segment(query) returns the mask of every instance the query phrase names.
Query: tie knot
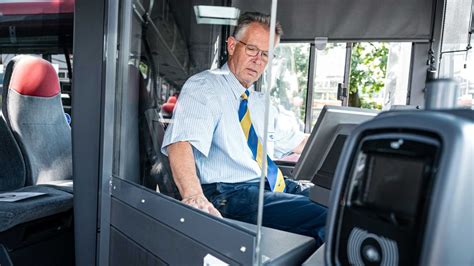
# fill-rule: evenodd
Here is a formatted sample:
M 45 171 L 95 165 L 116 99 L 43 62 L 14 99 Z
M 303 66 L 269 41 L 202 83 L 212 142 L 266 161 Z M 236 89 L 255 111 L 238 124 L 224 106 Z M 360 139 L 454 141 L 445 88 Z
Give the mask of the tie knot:
M 249 90 L 245 90 L 245 91 L 241 96 L 242 99 L 247 100 L 249 96 L 250 93 Z

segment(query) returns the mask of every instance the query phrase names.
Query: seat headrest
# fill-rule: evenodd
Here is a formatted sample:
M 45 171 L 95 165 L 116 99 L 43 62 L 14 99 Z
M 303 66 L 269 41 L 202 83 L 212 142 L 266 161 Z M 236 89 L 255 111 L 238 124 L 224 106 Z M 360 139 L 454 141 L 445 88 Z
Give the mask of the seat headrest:
M 46 60 L 36 57 L 23 55 L 16 58 L 13 68 L 10 81 L 7 88 L 14 90 L 20 94 L 29 96 L 46 97 L 51 97 L 56 95 L 60 92 L 60 88 L 58 76 L 53 66 Z
M 177 99 L 177 97 L 175 96 L 170 96 L 167 101 L 167 103 L 176 103 Z

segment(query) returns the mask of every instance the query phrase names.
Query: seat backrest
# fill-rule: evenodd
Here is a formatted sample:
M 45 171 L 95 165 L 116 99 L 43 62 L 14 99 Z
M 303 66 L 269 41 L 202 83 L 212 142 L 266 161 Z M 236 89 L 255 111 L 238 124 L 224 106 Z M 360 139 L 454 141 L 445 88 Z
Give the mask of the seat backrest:
M 0 113 L 0 192 L 9 191 L 15 190 L 24 186 L 26 182 L 25 165 L 18 146 L 2 115 Z
M 140 82 L 139 91 L 139 133 L 140 155 L 140 172 L 143 185 L 154 190 L 158 187 L 161 193 L 177 199 L 181 199 L 179 193 L 173 179 L 169 163 L 168 158 L 161 153 L 161 146 L 164 136 L 164 126 L 160 119 L 159 108 L 156 103 L 156 97 L 153 88 L 147 88 L 143 82 Z
M 170 96 L 167 101 L 167 103 L 174 103 L 174 105 L 177 101 L 177 96 Z
M 177 101 L 177 97 L 175 96 L 170 96 L 167 101 L 167 102 L 162 105 L 161 110 L 165 112 L 167 115 L 171 115 L 172 114 L 175 107 Z
M 52 181 L 72 179 L 72 171 L 71 130 L 65 118 L 61 98 L 58 76 L 52 65 L 48 61 L 32 56 L 23 55 L 14 57 L 9 63 L 6 68 L 3 90 L 3 100 L 2 109 L 4 117 L 19 146 L 26 165 L 26 185 L 39 184 L 46 184 Z
M 180 195 L 174 182 L 168 158 L 161 153 L 161 146 L 163 141 L 165 129 L 158 112 L 157 109 L 148 109 L 143 115 L 143 121 L 141 118 L 140 127 L 140 143 L 146 153 L 141 153 L 143 185 L 153 189 L 157 187 L 159 188 L 161 193 L 180 200 Z

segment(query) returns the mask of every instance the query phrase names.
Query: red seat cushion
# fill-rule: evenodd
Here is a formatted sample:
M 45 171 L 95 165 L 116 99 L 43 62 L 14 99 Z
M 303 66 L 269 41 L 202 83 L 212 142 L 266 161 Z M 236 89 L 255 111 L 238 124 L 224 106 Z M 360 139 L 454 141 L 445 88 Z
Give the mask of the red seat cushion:
M 15 65 L 11 78 L 9 88 L 14 90 L 22 95 L 44 97 L 49 97 L 57 95 L 60 91 L 60 88 L 58 76 L 53 66 L 47 61 L 43 59 L 35 57 L 28 57 L 18 61 Z
M 170 96 L 167 101 L 167 103 L 176 103 L 177 99 L 177 97 L 175 96 Z
M 168 113 L 172 113 L 174 109 L 175 105 L 175 103 L 166 103 L 162 105 L 162 110 Z

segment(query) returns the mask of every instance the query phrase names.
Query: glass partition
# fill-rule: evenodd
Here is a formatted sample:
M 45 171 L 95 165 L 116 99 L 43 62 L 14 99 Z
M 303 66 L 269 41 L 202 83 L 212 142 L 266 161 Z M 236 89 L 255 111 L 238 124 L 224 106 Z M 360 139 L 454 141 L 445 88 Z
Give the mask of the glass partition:
M 292 165 L 281 160 L 277 166 L 272 159 L 277 159 L 290 154 L 300 155 L 309 136 L 304 133 L 304 120 L 306 115 L 305 104 L 308 91 L 308 74 L 310 70 L 310 53 L 311 47 L 309 43 L 276 43 L 275 56 L 272 57 L 272 41 L 270 36 L 269 54 L 269 62 L 264 77 L 267 82 L 263 82 L 262 91 L 265 95 L 267 108 L 265 120 L 264 137 L 267 137 L 267 143 L 263 140 L 264 149 L 268 148 L 267 165 L 267 172 L 263 171 L 260 186 L 261 191 L 259 204 L 263 205 L 261 215 L 261 226 L 278 229 L 312 238 L 318 247 L 324 242 L 324 231 L 327 209 L 309 198 L 310 184 L 306 182 L 300 182 L 291 178 L 283 177 L 283 169 Z M 272 1 L 272 19 L 277 20 L 276 13 L 276 1 Z M 273 237 L 267 233 L 262 235 L 267 241 Z M 275 31 L 278 33 L 280 25 L 276 25 Z M 281 25 L 284 31 L 286 25 Z M 260 239 L 257 234 L 257 244 Z M 261 231 L 265 228 L 256 228 Z M 270 35 L 274 32 L 270 29 Z
M 303 132 L 306 112 L 305 105 L 308 87 L 308 77 L 310 53 L 310 43 L 280 43 L 275 49 L 275 56 L 273 60 L 272 77 L 272 85 L 270 93 L 271 100 L 271 104 L 276 110 L 277 121 L 276 126 L 282 128 Z M 288 154 L 277 152 L 274 155 L 274 159 L 287 162 L 296 162 L 299 157 L 292 154 Z
M 212 214 L 214 210 L 203 208 L 197 194 L 207 195 L 205 190 L 218 182 L 235 182 L 229 174 L 219 180 L 222 167 L 201 167 L 208 157 L 219 163 L 218 153 L 214 143 L 216 138 L 225 136 L 226 132 L 218 132 L 227 128 L 215 122 L 223 115 L 228 116 L 230 120 L 237 118 L 244 88 L 236 77 L 236 70 L 243 67 L 238 66 L 231 70 L 224 60 L 216 67 L 216 58 L 225 58 L 228 42 L 233 42 L 234 56 L 239 56 L 239 64 L 248 65 L 252 45 L 268 54 L 268 43 L 255 43 L 250 39 L 243 39 L 246 35 L 230 37 L 222 34 L 229 34 L 230 26 L 217 24 L 197 24 L 192 0 L 181 4 L 172 1 L 152 1 L 131 0 L 120 2 L 119 7 L 117 72 L 116 77 L 116 91 L 113 175 L 160 193 Z M 186 174 L 196 175 L 195 181 L 203 187 L 190 194 L 187 190 L 187 183 L 180 184 L 176 181 L 185 165 L 181 157 L 169 157 L 169 146 L 179 142 L 190 143 L 192 163 L 197 169 Z M 260 169 L 256 161 L 249 159 L 247 163 L 251 163 L 250 169 L 240 181 L 251 181 L 258 185 L 258 181 Z M 258 105 L 255 110 L 256 129 L 263 136 L 264 105 Z M 245 135 L 239 122 L 230 126 L 234 136 L 225 140 L 244 142 Z M 257 216 L 258 197 L 250 198 L 255 212 L 253 218 Z M 237 218 L 235 214 L 227 214 L 225 208 L 218 209 L 224 217 Z M 251 152 L 247 145 L 238 150 L 249 157 Z M 264 69 L 264 60 L 260 52 L 257 63 Z M 218 207 L 220 200 L 207 197 L 208 201 Z M 195 80 L 201 76 L 205 76 L 203 85 Z M 234 155 L 224 154 L 224 161 Z M 227 86 L 222 86 L 219 82 L 227 82 Z M 190 137 L 181 137 L 187 134 L 195 134 Z M 253 95 L 252 83 L 248 84 Z M 257 220 L 245 220 L 255 224 Z M 234 173 L 241 170 L 234 168 Z M 184 12 L 191 17 L 183 16 Z M 214 78 L 220 81 L 213 83 Z M 229 149 L 228 153 L 236 152 Z
M 233 34 L 237 24 L 236 18 L 215 19 L 196 15 L 206 13 L 205 8 L 192 5 L 197 1 L 169 1 L 126 0 L 119 3 L 119 18 L 115 113 L 113 175 L 192 207 L 192 211 L 209 213 L 213 217 L 225 217 L 227 222 L 244 222 L 254 225 L 247 228 L 253 231 L 262 230 L 255 225 L 260 217 L 264 227 L 270 227 L 312 237 L 320 245 L 324 237 L 325 208 L 314 203 L 307 197 L 294 197 L 286 194 L 309 195 L 308 184 L 284 178 L 272 160 L 294 153 L 301 153 L 307 136 L 303 132 L 306 113 L 311 113 L 313 120 L 307 123 L 314 125 L 323 105 L 343 105 L 337 96 L 338 84 L 345 82 L 349 89 L 359 92 L 359 101 L 365 98 L 365 107 L 382 108 L 385 103 L 402 103 L 406 90 L 410 50 L 409 44 L 359 43 L 352 47 L 352 55 L 346 55 L 348 48 L 346 43 L 329 43 L 324 50 L 315 50 L 313 66 L 310 57 L 311 45 L 306 43 L 280 43 L 273 53 L 270 37 L 277 29 L 250 24 Z M 254 84 L 259 78 L 263 79 L 261 91 Z M 305 106 L 307 94 L 312 96 L 312 102 Z M 467 83 L 465 91 L 471 92 L 472 83 Z M 263 12 L 270 13 L 270 4 Z
M 119 2 L 119 11 L 116 84 L 113 175 L 193 207 L 196 212 L 204 212 L 218 218 L 223 217 L 236 224 L 243 222 L 254 225 L 245 226 L 256 233 L 259 229 L 256 225 L 259 217 L 263 218 L 263 226 L 308 235 L 309 230 L 299 232 L 299 221 L 304 222 L 308 217 L 303 213 L 292 213 L 292 200 L 285 200 L 281 212 L 273 209 L 274 198 L 286 198 L 284 191 L 293 194 L 301 194 L 302 187 L 295 183 L 287 183 L 273 160 L 294 152 L 301 153 L 306 136 L 303 131 L 305 111 L 304 103 L 307 91 L 309 56 L 310 45 L 306 43 L 282 43 L 275 54 L 272 49 L 276 43 L 270 42 L 270 33 L 281 30 L 269 30 L 270 17 L 262 17 L 265 23 L 253 22 L 236 28 L 237 19 L 225 20 L 224 24 L 207 24 L 216 21 L 205 19 L 205 24 L 198 24 L 203 19 L 194 17 L 205 9 L 193 6 L 193 2 L 128 0 Z M 260 78 L 273 81 L 263 85 L 261 91 L 256 89 L 255 82 Z M 264 75 L 265 69 L 272 67 L 277 74 L 272 77 Z M 291 214 L 298 218 L 288 222 L 281 214 Z M 260 200 L 260 188 L 265 188 L 264 197 Z M 302 205 L 311 204 L 309 198 Z M 264 208 L 259 213 L 259 203 Z M 234 34 L 235 28 L 240 29 Z
M 115 128 L 113 175 L 123 178 L 140 184 L 140 162 L 138 127 L 138 99 L 140 83 L 144 82 L 144 67 L 139 68 L 143 62 L 141 55 L 143 50 L 142 37 L 142 16 L 145 12 L 144 8 L 139 1 L 121 1 L 119 8 L 119 19 L 117 71 L 117 78 Z
M 161 148 L 166 127 L 171 123 L 173 111 L 180 91 L 184 83 L 192 74 L 209 68 L 210 64 L 207 60 L 197 60 L 195 55 L 202 51 L 208 52 L 208 48 L 200 47 L 196 49 L 188 47 L 195 45 L 195 37 L 203 35 L 209 37 L 209 41 L 204 38 L 200 40 L 205 44 L 218 36 L 218 28 L 208 25 L 197 25 L 194 19 L 190 20 L 182 16 L 182 12 L 191 12 L 193 8 L 192 1 L 180 5 L 172 1 L 160 1 L 130 0 L 120 2 L 119 7 L 117 72 L 116 79 L 117 88 L 116 93 L 113 175 L 127 180 L 180 200 L 180 195 L 174 182 L 168 159 L 162 152 Z
M 301 131 L 304 129 L 305 106 L 304 103 L 306 99 L 308 76 L 310 45 L 309 43 L 281 43 L 276 47 L 273 69 L 273 82 L 271 90 L 272 104 L 276 105 L 282 116 L 289 116 Z

